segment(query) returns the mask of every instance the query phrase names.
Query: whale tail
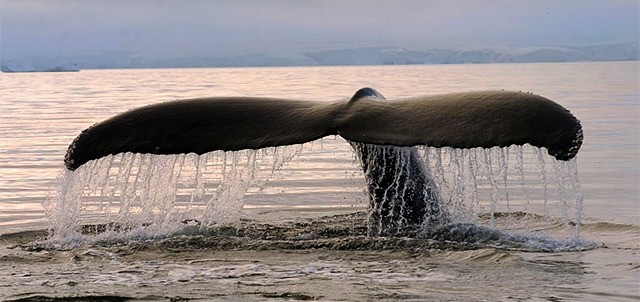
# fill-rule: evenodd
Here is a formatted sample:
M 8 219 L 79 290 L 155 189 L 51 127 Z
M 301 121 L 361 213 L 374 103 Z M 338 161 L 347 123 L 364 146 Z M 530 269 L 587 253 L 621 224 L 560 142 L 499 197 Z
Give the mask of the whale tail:
M 379 103 L 380 93 L 370 88 L 365 88 L 358 91 L 351 100 L 331 102 L 313 102 L 283 99 L 255 98 L 203 98 L 160 103 L 134 109 L 93 125 L 78 135 L 69 147 L 64 161 L 68 170 L 75 170 L 87 162 L 107 155 L 127 152 L 157 154 L 205 153 L 217 150 L 229 151 L 298 144 L 337 134 L 350 141 L 369 144 L 403 146 L 426 145 L 437 147 L 472 148 L 531 144 L 548 150 L 549 154 L 560 160 L 569 160 L 577 154 L 582 142 L 582 129 L 580 123 L 568 110 L 556 103 L 543 97 L 527 93 L 500 91 L 467 92 L 411 98 Z
M 560 160 L 569 160 L 577 154 L 583 139 L 582 127 L 578 119 L 562 106 L 546 98 L 529 93 L 502 91 L 487 91 L 456 93 L 410 98 L 381 103 L 372 91 L 372 95 L 359 91 L 350 102 L 345 121 L 338 129 L 338 133 L 347 140 L 370 144 L 403 146 L 426 145 L 434 147 L 475 148 L 507 147 L 513 145 L 523 145 L 527 144 L 547 149 L 549 154 Z
M 440 194 L 431 173 L 419 155 L 416 147 L 402 147 L 368 144 L 350 141 L 351 146 L 360 160 L 367 185 L 367 191 L 370 203 L 369 212 L 369 233 L 373 235 L 393 235 L 398 233 L 402 234 L 405 230 L 417 227 L 426 228 L 447 223 L 451 221 L 450 215 Z M 366 98 L 370 100 L 386 101 L 385 97 L 375 89 L 369 88 L 362 88 L 356 92 L 349 102 L 350 104 L 358 102 Z
M 193 153 L 202 154 L 217 150 L 232 151 L 304 143 L 329 135 L 340 135 L 350 143 L 360 160 L 367 184 L 370 203 L 370 231 L 377 235 L 393 234 L 406 228 L 435 226 L 452 220 L 428 168 L 414 146 L 425 145 L 436 147 L 475 148 L 503 147 L 528 144 L 547 149 L 549 154 L 560 160 L 569 160 L 577 154 L 582 142 L 582 131 L 580 123 L 567 109 L 546 98 L 528 93 L 497 91 L 455 93 L 387 101 L 381 93 L 371 88 L 364 88 L 357 91 L 351 99 L 333 102 L 315 102 L 281 99 L 257 98 L 202 98 L 161 103 L 138 108 L 113 117 L 88 128 L 75 138 L 65 157 L 65 165 L 70 170 L 75 170 L 91 160 L 118 153 L 174 154 Z

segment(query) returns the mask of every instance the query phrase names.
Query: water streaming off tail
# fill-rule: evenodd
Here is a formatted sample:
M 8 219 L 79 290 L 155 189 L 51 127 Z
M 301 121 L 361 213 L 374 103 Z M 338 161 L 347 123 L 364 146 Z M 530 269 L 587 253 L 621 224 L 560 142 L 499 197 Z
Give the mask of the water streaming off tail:
M 567 239 L 579 237 L 579 226 L 582 214 L 583 197 L 577 175 L 576 158 L 569 161 L 559 161 L 547 154 L 545 150 L 527 145 L 485 149 L 480 148 L 466 149 L 420 147 L 421 155 L 431 171 L 440 193 L 455 221 L 481 224 L 502 229 L 524 229 L 532 231 L 542 228 L 551 228 L 558 224 L 562 224 L 562 231 L 555 234 Z
M 66 171 L 61 175 L 58 187 L 50 193 L 44 204 L 56 239 L 75 237 L 83 225 L 103 224 L 108 232 L 134 232 L 146 237 L 164 236 L 192 224 L 204 226 L 231 225 L 239 222 L 248 206 L 274 206 L 292 196 L 300 198 L 310 206 L 324 202 L 313 198 L 330 199 L 344 199 L 331 203 L 366 208 L 367 204 L 364 200 L 365 183 L 359 165 L 345 142 L 325 139 L 311 144 L 231 152 L 217 151 L 198 156 L 194 154 L 170 155 L 118 154 L 91 161 L 73 172 Z M 567 162 L 557 161 L 538 148 L 527 146 L 521 147 L 482 149 L 463 149 L 416 147 L 418 155 L 430 172 L 441 196 L 441 201 L 451 214 L 453 222 L 485 225 L 503 230 L 522 229 L 536 230 L 562 227 L 563 238 L 577 238 L 582 208 L 582 197 L 577 177 L 575 160 Z M 345 148 L 322 147 L 327 141 L 333 146 L 341 145 Z M 343 194 L 323 194 L 340 190 Z

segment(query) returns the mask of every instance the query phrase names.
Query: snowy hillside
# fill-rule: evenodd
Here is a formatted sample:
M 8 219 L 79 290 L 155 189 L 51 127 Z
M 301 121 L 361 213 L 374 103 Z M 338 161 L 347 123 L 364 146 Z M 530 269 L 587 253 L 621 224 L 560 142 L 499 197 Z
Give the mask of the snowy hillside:
M 568 47 L 543 47 L 501 50 L 493 50 L 489 49 L 477 50 L 434 49 L 423 51 L 392 48 L 364 48 L 344 50 L 337 50 L 309 53 L 304 54 L 320 65 L 383 65 L 418 64 L 458 64 L 481 63 L 513 63 L 536 62 L 567 62 L 590 61 L 635 61 L 640 59 L 638 43 L 623 43 L 625 44 L 608 45 L 578 48 Z
M 135 68 L 212 67 L 288 66 L 370 65 L 448 64 L 504 63 L 608 61 L 640 61 L 640 47 L 638 42 L 627 43 L 581 47 L 538 47 L 499 49 L 462 50 L 456 49 L 435 49 L 421 50 L 387 47 L 379 47 L 344 49 L 310 52 L 287 56 L 277 56 L 261 54 L 251 54 L 227 57 L 183 57 L 164 59 L 146 59 L 142 54 L 135 52 L 106 52 L 81 56 L 48 58 L 44 57 L 2 58 L 2 66 L 9 68 L 20 66 L 38 66 L 42 69 L 73 63 L 81 69 Z

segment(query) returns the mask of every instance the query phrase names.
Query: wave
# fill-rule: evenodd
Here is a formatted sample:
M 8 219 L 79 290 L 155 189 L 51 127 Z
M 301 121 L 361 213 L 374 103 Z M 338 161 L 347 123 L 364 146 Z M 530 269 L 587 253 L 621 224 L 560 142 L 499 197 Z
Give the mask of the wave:
M 626 224 L 621 224 L 606 222 L 595 222 L 591 223 L 582 223 L 582 229 L 586 231 L 595 232 L 613 232 L 617 233 L 628 232 L 633 232 L 640 233 L 640 226 L 636 225 Z
M 133 299 L 127 296 L 107 295 L 95 295 L 63 296 L 59 297 L 55 296 L 44 295 L 40 293 L 34 294 L 26 293 L 28 294 L 19 295 L 22 297 L 17 297 L 14 299 L 4 300 L 10 302 L 46 302 L 69 301 L 93 301 L 110 302 L 129 301 Z M 148 297 L 151 298 L 159 298 L 157 297 Z
M 365 211 L 355 213 L 325 216 L 304 221 L 273 223 L 258 222 L 254 220 L 243 220 L 236 224 L 210 227 L 201 225 L 198 221 L 184 221 L 182 227 L 163 234 L 156 230 L 150 231 L 155 225 L 150 224 L 142 228 L 130 229 L 123 226 L 103 225 L 85 225 L 76 236 L 65 238 L 58 238 L 51 236 L 42 241 L 43 231 L 26 232 L 1 236 L 3 240 L 26 250 L 66 250 L 81 246 L 111 246 L 116 245 L 137 251 L 158 249 L 178 251 L 185 250 L 302 250 L 316 249 L 337 250 L 396 250 L 411 251 L 438 250 L 473 250 L 487 248 L 533 252 L 547 252 L 572 251 L 592 249 L 596 246 L 588 241 L 579 239 L 559 240 L 543 234 L 510 232 L 502 231 L 496 228 L 470 223 L 453 223 L 430 229 L 410 228 L 399 230 L 392 236 L 371 236 L 367 224 L 368 215 Z M 522 215 L 520 219 L 538 216 Z

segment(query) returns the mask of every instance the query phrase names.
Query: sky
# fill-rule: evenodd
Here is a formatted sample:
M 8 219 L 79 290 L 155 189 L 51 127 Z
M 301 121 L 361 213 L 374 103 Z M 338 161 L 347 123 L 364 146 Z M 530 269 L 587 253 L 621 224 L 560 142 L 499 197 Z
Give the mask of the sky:
M 413 49 L 449 48 L 468 49 L 543 46 L 580 46 L 639 41 L 640 1 L 636 0 L 475 0 L 438 1 L 426 0 L 399 0 L 391 1 L 369 0 L 245 0 L 135 0 L 0 0 L 0 56 L 7 58 L 25 56 L 60 56 L 87 55 L 108 52 L 134 52 L 150 59 L 163 58 L 233 56 L 257 53 L 280 56 L 286 56 L 307 52 L 364 47 L 397 47 Z

